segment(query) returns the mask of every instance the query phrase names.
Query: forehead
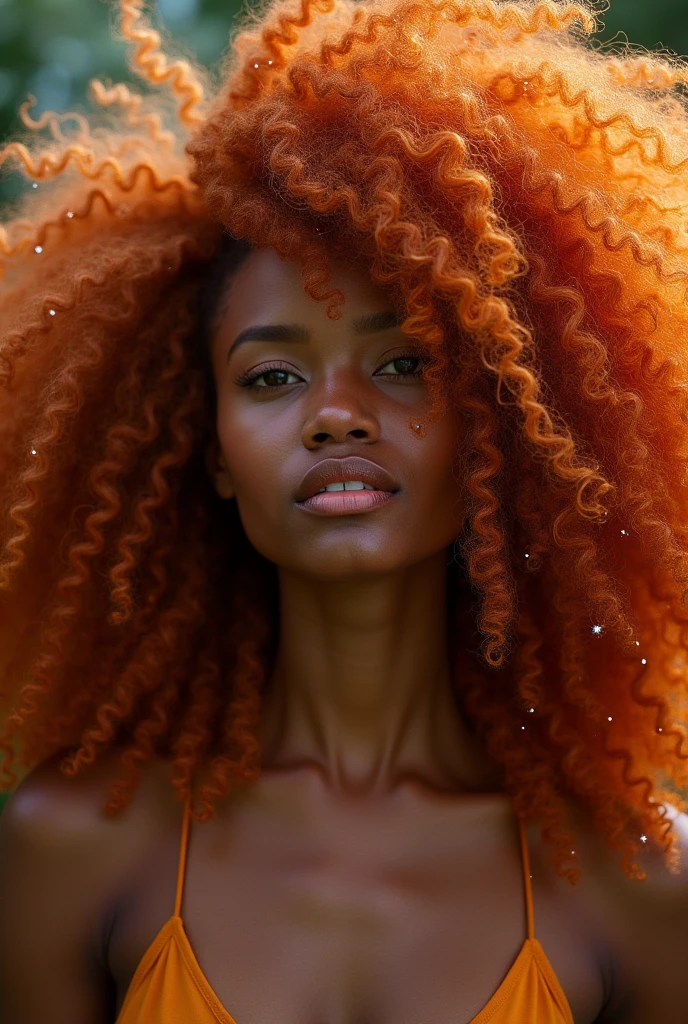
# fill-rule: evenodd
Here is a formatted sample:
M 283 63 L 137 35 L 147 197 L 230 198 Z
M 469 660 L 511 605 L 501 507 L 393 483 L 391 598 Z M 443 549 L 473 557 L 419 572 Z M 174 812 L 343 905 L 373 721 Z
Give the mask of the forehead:
M 335 323 L 326 316 L 327 301 L 316 301 L 305 293 L 299 263 L 282 260 L 273 249 L 254 251 L 246 258 L 232 278 L 223 305 L 222 325 L 244 326 L 248 323 L 269 322 L 274 318 L 288 316 L 291 321 Z M 373 282 L 366 270 L 336 261 L 331 261 L 332 273 L 329 286 L 339 288 L 345 296 L 341 322 L 362 311 L 371 312 L 389 309 L 393 305 L 388 295 Z

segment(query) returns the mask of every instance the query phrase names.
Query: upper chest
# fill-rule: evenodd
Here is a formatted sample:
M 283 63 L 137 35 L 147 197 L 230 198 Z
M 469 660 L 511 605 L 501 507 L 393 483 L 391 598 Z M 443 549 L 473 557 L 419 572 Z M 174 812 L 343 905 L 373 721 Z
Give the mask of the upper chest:
M 278 793 L 234 805 L 229 813 L 202 824 L 191 821 L 185 866 L 181 914 L 193 954 L 213 992 L 238 1024 L 388 1024 L 468 1024 L 488 1002 L 516 960 L 527 935 L 526 902 L 518 828 L 509 800 L 494 795 L 462 802 L 426 802 L 410 797 L 375 806 L 289 796 L 280 803 Z M 532 857 L 536 937 L 540 940 L 570 1003 L 577 1024 L 594 1021 L 603 1000 L 602 981 L 579 902 L 571 898 L 571 887 L 542 866 L 537 855 Z M 181 828 L 181 807 L 178 830 L 150 847 L 137 862 L 121 895 L 107 959 L 116 982 L 118 1010 L 138 963 L 163 924 L 173 914 Z

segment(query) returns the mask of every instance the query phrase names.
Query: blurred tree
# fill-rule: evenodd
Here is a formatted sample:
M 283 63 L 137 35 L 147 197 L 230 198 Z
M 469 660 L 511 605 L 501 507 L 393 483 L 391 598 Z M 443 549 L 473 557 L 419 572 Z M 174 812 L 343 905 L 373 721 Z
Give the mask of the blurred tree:
M 0 141 L 4 141 L 19 125 L 18 108 L 32 93 L 37 101 L 29 112 L 34 119 L 47 109 L 63 112 L 70 110 L 89 112 L 88 81 L 94 76 L 106 81 L 136 81 L 145 92 L 145 86 L 129 72 L 126 63 L 127 46 L 112 39 L 111 30 L 116 0 L 0 0 Z M 209 67 L 226 51 L 232 19 L 241 6 L 240 0 L 147 0 L 146 9 L 156 28 L 176 55 L 196 58 Z M 4 168 L 0 170 L 0 204 L 27 187 L 22 178 L 12 170 Z
M 652 48 L 660 46 L 680 55 L 688 55 L 688 9 L 684 0 L 654 0 L 653 4 L 645 0 L 612 0 L 611 8 L 600 17 L 605 24 L 603 31 L 599 34 L 601 39 L 608 40 L 620 32 L 625 34 L 630 42 Z

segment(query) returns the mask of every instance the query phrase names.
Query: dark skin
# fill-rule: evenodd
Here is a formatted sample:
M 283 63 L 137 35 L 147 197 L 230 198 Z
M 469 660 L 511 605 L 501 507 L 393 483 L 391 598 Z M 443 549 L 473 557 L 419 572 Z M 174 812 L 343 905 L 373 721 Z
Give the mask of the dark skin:
M 334 280 L 347 298 L 338 322 L 303 292 L 297 267 L 264 250 L 250 255 L 233 280 L 211 350 L 218 394 L 217 442 L 206 456 L 219 495 L 237 503 L 249 539 L 278 568 L 281 622 L 278 654 L 259 730 L 265 765 L 258 783 L 221 803 L 212 822 L 191 825 L 182 916 L 194 954 L 218 998 L 239 1024 L 470 1024 L 487 1003 L 515 959 L 527 935 L 520 850 L 513 806 L 503 791 L 501 772 L 473 737 L 454 698 L 444 621 L 447 564 L 465 515 L 461 483 L 451 471 L 462 426 L 454 414 L 429 424 L 425 384 L 399 372 L 416 369 L 419 350 L 398 327 L 357 335 L 351 322 L 362 315 L 391 311 L 390 299 L 362 273 L 335 263 Z M 106 786 L 116 777 L 116 751 L 71 782 L 58 773 L 59 756 L 39 767 L 17 788 L 0 822 L 0 986 L 9 1024 L 112 1024 L 143 954 L 173 911 L 181 817 L 166 759 L 154 759 L 124 816 L 110 821 L 99 812 Z M 646 883 L 629 882 L 581 807 L 569 804 L 583 879 L 574 889 L 549 866 L 536 823 L 528 831 L 537 936 L 562 986 L 577 1024 L 684 1024 L 688 1019 L 688 873 L 670 876 L 659 853 L 645 850 Z M 322 518 L 294 503 L 304 473 L 323 459 L 361 455 L 388 470 L 399 487 L 392 501 L 365 513 Z M 249 341 L 228 352 L 238 334 L 253 325 L 297 323 L 311 332 L 309 340 Z M 253 390 L 236 383 L 242 374 L 265 374 Z M 678 833 L 688 845 L 687 819 L 678 816 Z M 425 424 L 425 436 L 415 436 L 408 420 Z

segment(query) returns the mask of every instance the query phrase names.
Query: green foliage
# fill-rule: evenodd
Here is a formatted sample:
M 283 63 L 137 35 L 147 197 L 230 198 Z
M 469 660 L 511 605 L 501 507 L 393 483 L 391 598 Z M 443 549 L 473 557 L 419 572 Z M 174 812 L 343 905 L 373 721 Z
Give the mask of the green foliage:
M 622 42 L 624 33 L 629 42 L 651 48 L 663 48 L 681 55 L 688 55 L 688 20 L 685 0 L 612 0 L 610 9 L 600 17 L 605 26 L 599 37 L 605 41 L 613 38 L 620 32 Z
M 114 0 L 0 0 L 0 142 L 7 140 L 19 127 L 18 106 L 32 94 L 38 100 L 29 113 L 35 119 L 45 110 L 89 112 L 88 81 L 95 76 L 106 84 L 119 81 L 132 82 L 145 93 L 148 86 L 129 71 L 126 60 L 128 49 L 124 42 L 111 38 L 116 7 Z M 196 58 L 211 67 L 227 49 L 232 19 L 241 6 L 239 0 L 147 0 L 146 11 L 167 45 L 178 56 Z M 11 165 L 0 169 L 0 204 L 28 186 Z

